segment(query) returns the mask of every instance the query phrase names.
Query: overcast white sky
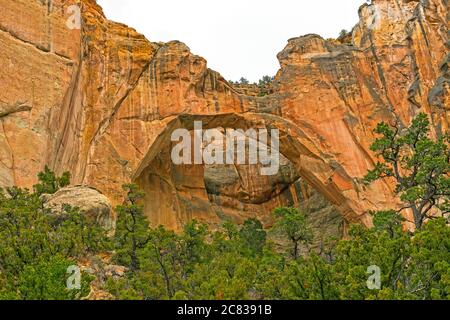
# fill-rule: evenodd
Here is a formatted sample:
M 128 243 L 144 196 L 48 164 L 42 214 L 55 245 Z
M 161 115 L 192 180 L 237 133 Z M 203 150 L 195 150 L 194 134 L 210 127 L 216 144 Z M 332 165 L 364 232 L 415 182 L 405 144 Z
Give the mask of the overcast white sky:
M 279 67 L 276 56 L 285 46 L 289 38 L 315 32 L 326 38 L 337 37 L 342 29 L 350 30 L 358 21 L 358 9 L 366 0 L 227 0 L 223 1 L 211 0 L 97 0 L 109 19 L 127 24 L 146 36 L 151 42 L 179 40 L 187 44 L 192 52 L 207 59 L 209 67 L 220 72 L 227 80 L 238 80 L 242 75 L 251 81 L 256 81 L 264 75 L 275 75 Z

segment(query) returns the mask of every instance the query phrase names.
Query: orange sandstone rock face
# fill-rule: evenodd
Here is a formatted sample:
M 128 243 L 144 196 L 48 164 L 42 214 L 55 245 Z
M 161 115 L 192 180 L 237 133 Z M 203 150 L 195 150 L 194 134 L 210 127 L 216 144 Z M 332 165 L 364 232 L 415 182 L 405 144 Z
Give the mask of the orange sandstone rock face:
M 260 95 L 253 90 L 235 89 L 216 72 L 209 69 L 204 59 L 191 53 L 188 47 L 180 42 L 152 43 L 129 27 L 107 20 L 94 0 L 0 0 L 0 162 L 0 186 L 17 185 L 29 188 L 46 163 L 58 172 L 71 171 L 75 184 L 86 184 L 97 188 L 116 205 L 123 200 L 122 184 L 132 181 L 139 183 L 146 193 L 146 213 L 153 224 L 163 224 L 178 230 L 186 220 L 194 218 L 213 224 L 230 217 L 238 221 L 256 215 L 270 225 L 270 212 L 275 206 L 296 204 L 301 198 L 301 181 L 305 181 L 331 202 L 347 221 L 370 225 L 369 211 L 398 206 L 391 183 L 381 182 L 365 187 L 360 180 L 376 161 L 368 146 L 374 138 L 372 131 L 378 122 L 398 120 L 407 125 L 418 112 L 424 111 L 431 115 L 436 133 L 448 129 L 449 107 L 448 8 L 443 0 L 412 1 L 402 0 L 376 0 L 360 9 L 360 23 L 352 30 L 351 41 L 325 40 L 314 34 L 290 40 L 278 57 L 281 67 L 270 90 Z M 280 130 L 280 146 L 285 170 L 273 177 L 258 176 L 256 167 L 238 165 L 221 168 L 204 166 L 174 166 L 170 160 L 170 135 L 175 128 L 192 129 L 195 120 L 203 121 L 203 128 L 275 128 Z M 69 7 L 78 3 L 81 13 L 81 29 L 68 29 Z

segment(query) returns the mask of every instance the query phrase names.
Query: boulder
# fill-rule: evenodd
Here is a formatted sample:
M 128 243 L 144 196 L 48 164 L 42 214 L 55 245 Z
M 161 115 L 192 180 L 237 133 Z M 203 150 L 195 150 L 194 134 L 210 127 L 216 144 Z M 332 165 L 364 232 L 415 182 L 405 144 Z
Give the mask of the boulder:
M 107 197 L 95 189 L 87 186 L 69 186 L 59 190 L 54 194 L 46 194 L 42 196 L 45 208 L 50 209 L 53 213 L 57 213 L 61 212 L 64 205 L 68 205 L 79 208 L 82 213 L 92 222 L 97 224 L 108 231 L 113 231 L 115 226 L 114 214 L 110 202 Z

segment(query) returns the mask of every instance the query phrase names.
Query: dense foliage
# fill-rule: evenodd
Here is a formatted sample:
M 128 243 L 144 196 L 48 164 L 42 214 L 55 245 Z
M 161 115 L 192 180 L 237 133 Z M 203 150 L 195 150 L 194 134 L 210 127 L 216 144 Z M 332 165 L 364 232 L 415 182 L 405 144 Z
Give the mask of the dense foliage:
M 39 182 L 34 188 L 34 192 L 13 187 L 0 192 L 0 299 L 76 299 L 81 298 L 89 292 L 90 276 L 82 275 L 80 290 L 68 290 L 66 284 L 68 267 L 77 264 L 77 258 L 96 252 L 104 248 L 107 242 L 103 231 L 97 227 L 90 225 L 78 209 L 65 206 L 63 212 L 53 213 L 44 208 L 40 195 L 44 193 L 52 193 L 57 191 L 59 187 L 69 184 L 70 175 L 66 173 L 59 178 L 47 168 L 39 176 Z
M 375 226 L 372 230 L 359 226 L 352 226 L 348 238 L 320 250 L 311 246 L 311 235 L 303 221 L 302 215 L 296 208 L 284 208 L 277 211 L 278 221 L 275 226 L 278 232 L 284 232 L 288 244 L 282 247 L 268 240 L 267 234 L 256 219 L 249 220 L 240 227 L 227 222 L 220 230 L 213 231 L 195 221 L 187 225 L 182 233 L 177 234 L 162 227 L 149 229 L 144 238 L 149 241 L 136 252 L 139 262 L 139 268 L 127 274 L 125 278 L 118 280 L 110 280 L 107 287 L 118 299 L 450 299 L 450 230 L 443 218 L 431 221 L 413 235 L 403 231 L 399 216 L 394 211 L 380 212 L 374 216 Z M 368 287 L 371 266 L 379 267 L 381 287 L 375 289 Z M 301 246 L 309 249 L 308 254 L 299 255 L 292 249 Z M 131 245 L 133 237 L 128 236 Z

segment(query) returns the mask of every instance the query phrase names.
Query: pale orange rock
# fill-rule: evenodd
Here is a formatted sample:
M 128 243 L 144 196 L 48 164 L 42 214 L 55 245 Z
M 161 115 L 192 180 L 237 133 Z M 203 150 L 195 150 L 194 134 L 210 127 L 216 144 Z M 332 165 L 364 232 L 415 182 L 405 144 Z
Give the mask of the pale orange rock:
M 44 208 L 51 210 L 56 215 L 60 214 L 63 210 L 65 205 L 69 205 L 74 208 L 78 208 L 82 214 L 86 217 L 88 222 L 95 224 L 103 228 L 112 234 L 115 228 L 115 221 L 112 209 L 108 199 L 98 191 L 92 188 L 84 186 L 71 186 L 60 189 L 55 194 L 45 194 L 40 197 L 43 202 Z
M 184 127 L 192 130 L 194 120 L 203 120 L 204 128 L 229 127 L 245 129 L 267 127 L 280 129 L 281 151 L 293 172 L 311 185 L 339 210 L 345 220 L 370 225 L 369 211 L 398 206 L 391 183 L 379 182 L 367 187 L 362 184 L 362 178 L 376 160 L 369 147 L 374 138 L 372 131 L 378 122 L 399 120 L 406 125 L 417 113 L 424 111 L 431 115 L 435 132 L 447 130 L 449 118 L 448 8 L 443 0 L 414 1 L 400 0 L 374 0 L 372 6 L 364 5 L 360 10 L 361 20 L 349 36 L 336 40 L 326 40 L 314 34 L 292 39 L 278 55 L 280 67 L 272 87 L 259 94 L 257 87 L 235 88 L 207 66 L 205 59 L 195 55 L 182 42 L 152 43 L 129 27 L 107 20 L 94 0 L 71 1 L 0 0 L 0 165 L 0 186 L 17 185 L 30 188 L 36 181 L 36 174 L 47 164 L 59 173 L 71 170 L 75 184 L 91 185 L 108 197 L 113 205 L 124 201 L 121 185 L 132 181 L 140 183 L 147 195 L 146 213 L 153 224 L 163 224 L 178 230 L 186 220 L 194 218 L 215 224 L 228 217 L 238 220 L 255 215 L 270 223 L 270 212 L 275 206 L 295 204 L 301 192 L 295 189 L 296 179 L 281 174 L 270 179 L 258 176 L 255 168 L 245 166 L 232 169 L 243 180 L 235 181 L 229 168 L 222 172 L 206 167 L 176 167 L 169 162 L 170 134 L 174 129 Z M 68 7 L 80 2 L 82 22 L 80 31 L 67 29 Z M 221 176 L 231 178 L 222 184 L 214 182 Z

